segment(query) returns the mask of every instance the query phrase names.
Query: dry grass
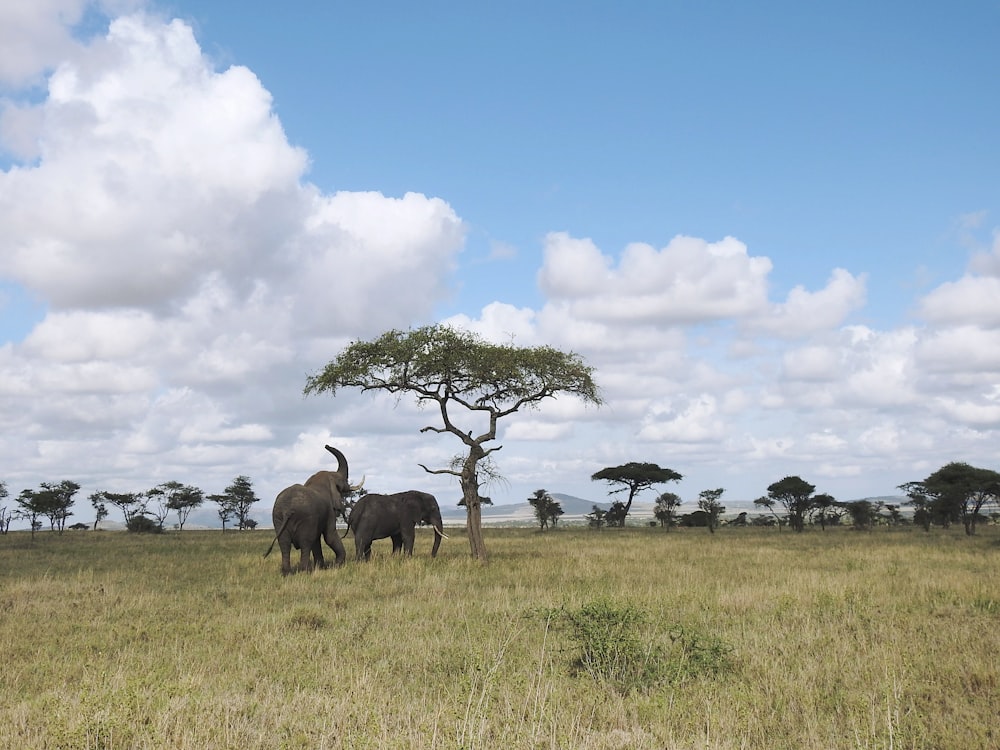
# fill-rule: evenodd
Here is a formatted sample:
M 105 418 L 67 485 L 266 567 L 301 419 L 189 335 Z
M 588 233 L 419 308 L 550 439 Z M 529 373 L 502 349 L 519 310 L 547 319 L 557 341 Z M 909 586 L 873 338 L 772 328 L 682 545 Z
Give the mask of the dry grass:
M 197 532 L 145 537 L 109 532 L 0 536 L 0 703 L 0 747 L 28 748 L 595 748 L 1000 748 L 1000 532 L 991 526 L 970 540 L 958 531 L 782 532 L 771 530 L 586 530 L 487 529 L 490 565 L 473 564 L 459 532 L 432 562 L 429 535 L 420 537 L 412 560 L 389 559 L 383 546 L 374 562 L 281 579 L 276 559 L 262 560 L 270 533 Z M 624 695 L 573 671 L 572 641 L 537 612 L 560 607 L 577 607 L 599 598 L 639 608 L 655 623 L 680 623 L 721 639 L 734 648 L 730 671 Z

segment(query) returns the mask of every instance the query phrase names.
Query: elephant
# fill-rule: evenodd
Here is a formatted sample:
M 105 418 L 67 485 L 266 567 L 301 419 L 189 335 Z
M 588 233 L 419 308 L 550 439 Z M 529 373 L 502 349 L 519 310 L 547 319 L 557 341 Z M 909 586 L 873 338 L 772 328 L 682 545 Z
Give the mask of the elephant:
M 377 494 L 365 494 L 354 506 L 348 519 L 348 528 L 354 532 L 357 561 L 370 560 L 372 540 L 391 537 L 393 545 L 393 555 L 401 551 L 412 557 L 416 524 L 429 524 L 434 528 L 435 534 L 431 556 L 436 557 L 442 537 L 447 538 L 443 531 L 441 514 L 435 496 L 424 492 L 412 490 L 389 495 Z
M 346 558 L 346 551 L 337 531 L 337 514 L 345 512 L 344 495 L 361 488 L 365 480 L 355 487 L 348 483 L 348 462 L 339 450 L 327 444 L 326 449 L 338 459 L 337 471 L 318 471 L 302 484 L 295 484 L 281 491 L 275 501 L 272 513 L 275 537 L 264 557 L 268 556 L 277 541 L 282 555 L 281 571 L 284 576 L 292 572 L 290 553 L 293 546 L 302 552 L 297 570 L 311 572 L 314 564 L 321 568 L 326 567 L 322 551 L 321 536 L 335 552 L 337 565 L 342 565 Z

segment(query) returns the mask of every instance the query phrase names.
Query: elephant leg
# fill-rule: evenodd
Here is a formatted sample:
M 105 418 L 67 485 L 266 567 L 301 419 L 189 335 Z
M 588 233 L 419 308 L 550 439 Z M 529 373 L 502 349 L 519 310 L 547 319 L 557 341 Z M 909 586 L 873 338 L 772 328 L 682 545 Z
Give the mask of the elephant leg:
M 303 544 L 300 549 L 300 554 L 299 571 L 304 572 L 312 572 L 312 567 L 311 554 L 312 550 L 308 545 Z
M 324 535 L 327 545 L 335 552 L 335 560 L 334 565 L 337 567 L 343 565 L 346 559 L 346 551 L 343 543 L 336 529 L 336 525 L 334 524 L 331 531 Z M 318 543 L 316 547 L 321 547 Z
M 312 548 L 312 553 L 315 566 L 320 569 L 324 569 L 327 568 L 323 553 L 321 540 L 318 537 Z
M 392 543 L 392 554 L 395 555 L 401 552 L 403 548 L 404 544 L 404 538 L 400 533 L 396 533 L 391 535 Z
M 279 546 L 281 554 L 281 572 L 284 577 L 294 572 L 292 570 L 290 558 L 291 550 L 291 544 L 289 540 L 285 539 L 279 539 Z
M 370 560 L 371 554 L 371 549 L 372 541 L 363 535 L 358 537 L 357 533 L 355 537 L 356 553 L 356 559 L 359 561 L 366 561 Z
M 414 528 L 410 528 L 409 530 L 404 529 L 401 534 L 401 542 L 404 553 L 408 556 L 412 556 L 415 538 Z

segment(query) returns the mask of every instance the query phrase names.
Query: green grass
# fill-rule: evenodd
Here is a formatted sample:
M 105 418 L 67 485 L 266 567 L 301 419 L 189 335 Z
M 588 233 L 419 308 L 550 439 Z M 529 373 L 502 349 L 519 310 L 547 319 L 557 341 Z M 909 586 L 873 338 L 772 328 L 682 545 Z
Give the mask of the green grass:
M 1000 748 L 1000 528 L 987 527 L 971 540 L 960 531 L 780 532 L 770 529 L 677 530 L 485 529 L 491 560 L 486 567 L 471 561 L 461 530 L 453 532 L 436 560 L 429 559 L 430 533 L 421 533 L 414 559 L 392 559 L 378 542 L 374 561 L 282 579 L 277 558 L 262 559 L 271 532 L 188 531 L 155 537 L 105 531 L 2 535 L 0 547 L 0 747 L 37 748 L 650 748 Z M 582 646 L 608 636 L 590 629 L 582 641 L 556 612 L 631 624 L 641 637 L 626 644 L 625 659 L 693 653 L 711 668 L 686 670 L 682 679 L 644 678 L 624 688 L 581 666 Z

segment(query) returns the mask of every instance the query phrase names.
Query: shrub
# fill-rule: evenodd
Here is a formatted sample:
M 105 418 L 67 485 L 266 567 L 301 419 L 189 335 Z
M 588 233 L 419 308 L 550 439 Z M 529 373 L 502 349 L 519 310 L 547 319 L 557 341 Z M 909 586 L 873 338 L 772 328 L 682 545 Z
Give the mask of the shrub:
M 163 529 L 151 518 L 142 514 L 136 514 L 129 519 L 127 525 L 127 531 L 135 533 L 162 533 Z
M 605 600 L 597 600 L 575 609 L 562 608 L 545 612 L 547 618 L 565 629 L 578 651 L 573 666 L 575 673 L 588 675 L 596 681 L 610 685 L 621 693 L 649 690 L 664 685 L 675 686 L 691 678 L 722 673 L 729 669 L 732 648 L 719 639 L 690 626 L 674 624 L 662 631 L 656 628 L 654 619 L 633 605 L 617 605 Z

